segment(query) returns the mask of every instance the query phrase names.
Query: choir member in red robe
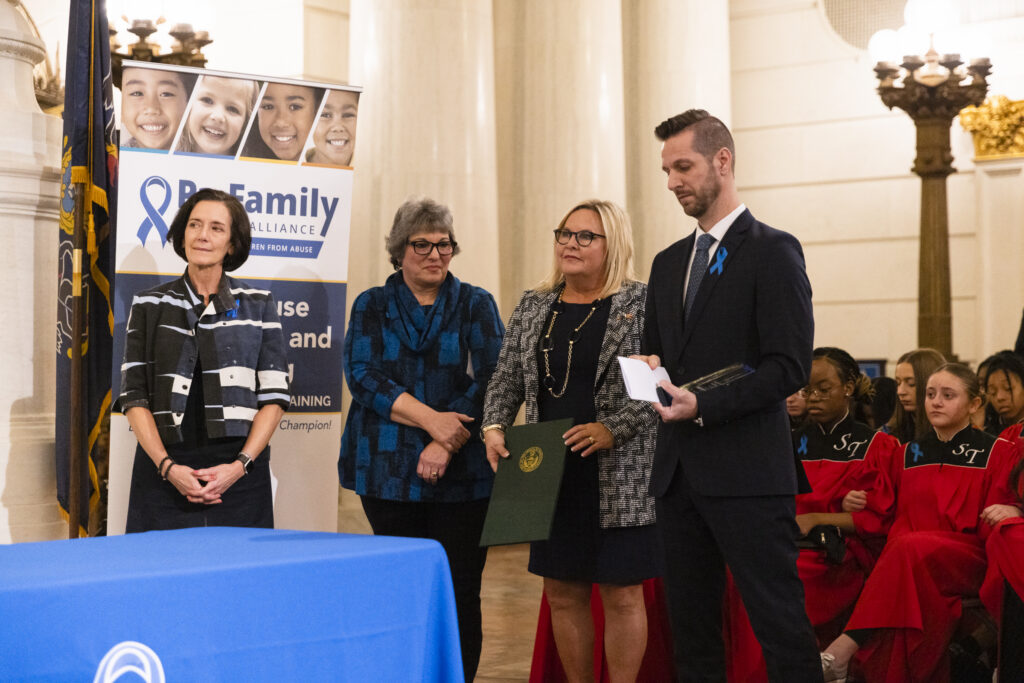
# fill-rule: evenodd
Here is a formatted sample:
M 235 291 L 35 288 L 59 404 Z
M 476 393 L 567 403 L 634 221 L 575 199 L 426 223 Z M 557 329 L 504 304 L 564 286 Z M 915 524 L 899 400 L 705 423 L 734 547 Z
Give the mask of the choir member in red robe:
M 903 354 L 899 358 L 895 367 L 895 375 L 897 402 L 894 413 L 882 430 L 896 436 L 902 444 L 922 436 L 931 429 L 924 411 L 924 387 L 928 378 L 945 360 L 941 353 L 932 348 L 921 348 Z
M 1024 680 L 1024 565 L 1024 517 L 1020 511 L 1024 501 L 1024 460 L 1020 460 L 1010 475 L 1010 488 L 1016 492 L 1018 501 L 1016 506 L 996 506 L 986 512 L 986 516 L 995 526 L 986 543 L 988 569 L 979 595 L 999 627 L 998 680 L 1005 683 Z
M 977 595 L 986 571 L 984 543 L 992 528 L 990 522 L 995 506 L 1014 504 L 1014 496 L 1008 485 L 1010 472 L 1020 456 L 1020 445 L 987 434 L 970 426 L 970 415 L 980 408 L 982 400 L 977 376 L 963 364 L 951 363 L 942 366 L 928 379 L 924 406 L 933 432 L 909 442 L 891 460 L 883 485 L 868 495 L 866 509 L 853 515 L 859 527 L 866 528 L 891 514 L 892 520 L 888 541 L 864 587 L 844 632 L 821 653 L 825 681 L 845 681 L 849 662 L 856 654 L 867 679 L 873 683 L 944 683 L 949 681 L 948 644 L 961 613 L 961 597 Z
M 1020 437 L 1024 420 L 1024 359 L 1010 351 L 1001 351 L 987 359 L 985 392 L 989 402 L 998 416 L 997 426 L 1001 431 L 1000 436 L 1011 441 Z
M 809 422 L 794 433 L 794 447 L 813 491 L 796 496 L 796 520 L 804 536 L 819 524 L 838 530 L 836 538 L 842 535 L 847 550 L 841 561 L 826 557 L 824 549 L 802 548 L 796 565 L 804 585 L 806 612 L 822 643 L 828 643 L 841 632 L 884 540 L 882 535 L 863 539 L 855 525 L 852 510 L 863 508 L 867 490 L 871 489 L 879 467 L 888 467 L 888 460 L 900 445 L 894 437 L 878 432 L 852 418 L 851 402 L 870 403 L 874 387 L 847 351 L 832 347 L 814 349 L 809 385 L 800 391 L 807 402 Z M 728 660 L 729 680 L 735 683 L 760 683 L 768 680 L 761 648 L 751 628 L 738 593 L 730 580 L 726 591 L 725 626 L 729 655 Z M 854 492 L 845 508 L 843 499 Z

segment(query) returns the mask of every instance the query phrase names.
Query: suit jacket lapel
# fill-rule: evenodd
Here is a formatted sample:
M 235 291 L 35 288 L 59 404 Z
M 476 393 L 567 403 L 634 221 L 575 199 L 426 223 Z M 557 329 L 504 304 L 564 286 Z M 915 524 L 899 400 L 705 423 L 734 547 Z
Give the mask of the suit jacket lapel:
M 595 391 L 609 365 L 615 360 L 616 352 L 620 345 L 623 338 L 630 328 L 633 311 L 637 310 L 637 288 L 631 283 L 624 283 L 620 291 L 611 298 L 608 322 L 602 342 L 595 378 Z
M 716 287 L 721 279 L 727 276 L 729 268 L 746 237 L 753 221 L 753 217 L 749 210 L 745 210 L 734 222 L 727 232 L 722 242 L 717 248 L 708 265 L 708 270 L 701 282 L 689 314 L 684 319 L 681 348 L 685 348 L 705 308 L 709 303 Z
M 552 292 L 537 293 L 528 315 L 524 315 L 522 342 L 522 350 L 524 366 L 524 387 L 527 396 L 536 396 L 539 390 L 539 379 L 537 361 L 537 352 L 539 339 L 548 315 L 560 291 L 560 289 Z
M 678 250 L 679 267 L 668 271 L 664 282 L 657 285 L 658 289 L 656 295 L 659 301 L 659 309 L 666 311 L 659 314 L 659 319 L 667 322 L 660 324 L 662 335 L 670 335 L 664 343 L 663 352 L 670 358 L 673 350 L 680 354 L 684 343 L 682 338 L 683 326 L 679 324 L 672 324 L 667 321 L 682 321 L 685 315 L 684 306 L 684 282 L 686 275 L 688 261 L 693 249 L 695 239 L 695 232 L 678 243 Z

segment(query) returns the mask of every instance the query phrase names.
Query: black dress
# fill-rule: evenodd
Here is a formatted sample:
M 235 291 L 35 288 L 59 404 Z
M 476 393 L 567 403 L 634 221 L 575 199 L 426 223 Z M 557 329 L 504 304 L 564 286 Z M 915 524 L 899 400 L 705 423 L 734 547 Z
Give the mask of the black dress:
M 566 448 L 565 468 L 550 540 L 531 543 L 529 572 L 550 578 L 591 583 L 634 584 L 662 574 L 661 541 L 654 525 L 602 529 L 600 525 L 599 453 L 584 458 Z M 538 401 L 540 420 L 545 421 L 570 417 L 576 425 L 597 421 L 594 403 L 596 370 L 610 310 L 609 300 L 604 299 L 582 328 L 574 347 L 567 387 L 560 398 L 555 398 L 545 385 L 544 353 L 538 347 L 537 358 L 540 379 Z M 548 352 L 554 392 L 560 392 L 565 377 L 569 335 L 586 317 L 593 305 L 560 303 L 561 309 L 552 331 L 552 346 Z M 550 322 L 550 316 L 542 331 L 541 344 Z
M 152 460 L 140 445 L 136 450 L 131 481 L 126 533 L 210 526 L 228 526 L 262 528 L 273 528 L 273 508 L 269 465 L 270 457 L 269 446 L 254 460 L 251 471 L 235 482 L 221 497 L 222 502 L 218 504 L 191 503 L 168 481 L 162 480 Z M 197 360 L 182 422 L 182 443 L 165 445 L 168 455 L 178 464 L 200 469 L 233 462 L 246 442 L 246 437 L 208 438 L 206 427 L 201 365 Z

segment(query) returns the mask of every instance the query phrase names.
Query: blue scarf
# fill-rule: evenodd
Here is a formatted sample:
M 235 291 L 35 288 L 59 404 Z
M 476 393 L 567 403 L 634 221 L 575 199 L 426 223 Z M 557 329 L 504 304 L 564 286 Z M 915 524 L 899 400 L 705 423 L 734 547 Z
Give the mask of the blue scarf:
M 413 352 L 419 353 L 432 346 L 437 340 L 439 335 L 456 312 L 461 284 L 459 280 L 449 272 L 441 286 L 433 305 L 426 307 L 422 306 L 406 284 L 400 270 L 389 276 L 384 286 L 387 299 L 387 318 L 399 321 L 394 329 L 402 344 Z

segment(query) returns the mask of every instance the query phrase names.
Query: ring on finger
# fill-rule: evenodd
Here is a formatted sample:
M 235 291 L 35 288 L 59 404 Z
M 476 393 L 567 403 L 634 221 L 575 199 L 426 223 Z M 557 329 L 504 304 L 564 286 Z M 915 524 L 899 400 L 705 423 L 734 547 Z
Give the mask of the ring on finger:
M 589 442 L 591 445 L 595 443 L 595 440 L 593 436 L 589 436 Z

